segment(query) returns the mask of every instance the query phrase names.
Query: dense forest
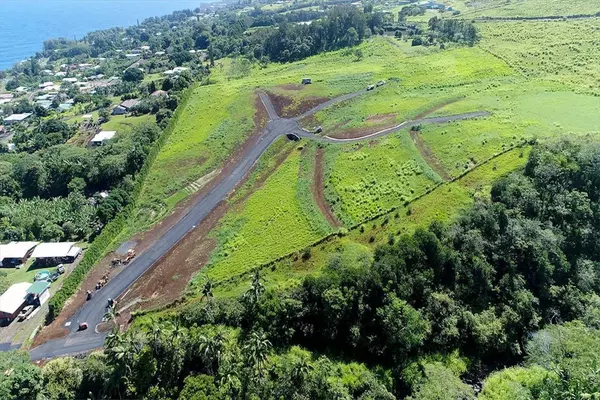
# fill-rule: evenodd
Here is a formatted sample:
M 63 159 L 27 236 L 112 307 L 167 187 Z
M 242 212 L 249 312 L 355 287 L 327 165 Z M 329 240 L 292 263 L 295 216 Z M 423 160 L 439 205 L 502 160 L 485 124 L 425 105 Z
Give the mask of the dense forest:
M 160 131 L 155 124 L 136 126 L 129 135 L 122 135 L 103 147 L 84 148 L 63 144 L 57 145 L 31 153 L 23 152 L 0 157 L 0 240 L 4 241 L 37 239 L 50 241 L 71 240 L 84 240 L 95 233 L 129 202 L 133 179 L 142 166 Z M 109 188 L 113 189 L 107 199 L 97 198 L 98 207 L 94 207 L 87 199 L 93 194 Z
M 600 276 L 600 146 L 592 143 L 563 142 L 535 146 L 524 169 L 494 183 L 489 199 L 480 199 L 453 224 L 435 223 L 410 235 L 401 236 L 378 248 L 374 255 L 333 256 L 320 276 L 307 278 L 300 285 L 285 292 L 266 290 L 257 271 L 247 292 L 240 298 L 213 298 L 210 280 L 202 288 L 203 298 L 158 321 L 142 317 L 136 326 L 125 333 L 113 332 L 107 340 L 105 352 L 82 360 L 62 359 L 51 361 L 41 371 L 24 363 L 18 374 L 0 379 L 0 390 L 8 394 L 4 398 L 29 398 L 40 391 L 50 398 L 110 397 L 203 399 L 208 398 L 350 398 L 473 399 L 483 380 L 482 399 L 522 398 L 533 399 L 582 398 L 600 390 L 600 381 L 594 366 L 600 362 Z M 14 361 L 19 354 L 3 355 Z

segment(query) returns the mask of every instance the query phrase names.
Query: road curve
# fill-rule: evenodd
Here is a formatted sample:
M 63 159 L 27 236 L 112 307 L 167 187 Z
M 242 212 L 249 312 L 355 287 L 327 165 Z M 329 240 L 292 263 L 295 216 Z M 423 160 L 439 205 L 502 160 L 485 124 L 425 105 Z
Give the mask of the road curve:
M 488 116 L 491 114 L 485 111 L 479 111 L 477 112 L 472 112 L 447 116 L 425 118 L 405 121 L 398 125 L 367 135 L 355 138 L 337 138 L 326 136 L 319 136 L 303 130 L 295 132 L 298 136 L 324 142 L 333 143 L 351 143 L 376 138 L 397 132 L 409 126 L 428 124 L 439 124 L 456 121 Z
M 395 132 L 405 127 L 410 123 L 440 123 L 479 116 L 489 115 L 484 112 L 472 113 L 446 117 L 439 117 L 405 122 L 397 126 L 361 138 L 351 139 L 338 139 L 314 135 L 301 129 L 298 121 L 327 107 L 368 92 L 363 90 L 335 98 L 292 119 L 285 119 L 278 116 L 268 96 L 263 92 L 258 92 L 269 116 L 269 121 L 256 144 L 238 163 L 230 174 L 221 181 L 209 192 L 199 199 L 190 211 L 150 248 L 139 255 L 113 279 L 99 291 L 80 309 L 70 321 L 70 332 L 66 337 L 49 341 L 31 350 L 30 357 L 35 360 L 85 352 L 102 346 L 106 333 L 98 333 L 94 327 L 102 321 L 109 298 L 116 299 L 122 294 L 154 264 L 176 245 L 206 217 L 220 202 L 225 200 L 228 195 L 251 170 L 256 161 L 278 137 L 291 133 L 310 139 L 336 143 L 361 141 Z M 87 331 L 77 332 L 78 324 L 85 321 L 89 326 Z

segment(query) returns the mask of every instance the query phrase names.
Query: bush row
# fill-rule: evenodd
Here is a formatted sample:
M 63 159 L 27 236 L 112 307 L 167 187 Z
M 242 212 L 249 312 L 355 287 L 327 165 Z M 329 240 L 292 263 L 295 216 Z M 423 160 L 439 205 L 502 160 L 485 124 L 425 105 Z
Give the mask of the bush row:
M 63 308 L 66 301 L 69 298 L 75 293 L 92 267 L 103 258 L 110 249 L 114 241 L 122 231 L 129 217 L 133 214 L 146 177 L 151 167 L 163 146 L 172 133 L 195 87 L 195 85 L 185 90 L 180 103 L 173 117 L 169 122 L 167 127 L 156 141 L 137 177 L 132 196 L 132 201 L 122 212 L 103 228 L 101 234 L 96 237 L 85 253 L 81 261 L 65 280 L 62 286 L 49 301 L 49 312 L 46 319 L 47 324 L 53 321 Z

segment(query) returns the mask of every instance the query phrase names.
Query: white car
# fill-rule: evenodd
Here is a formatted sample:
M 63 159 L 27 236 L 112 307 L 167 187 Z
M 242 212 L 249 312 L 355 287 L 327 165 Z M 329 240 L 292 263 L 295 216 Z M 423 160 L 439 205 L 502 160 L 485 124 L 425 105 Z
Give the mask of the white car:
M 34 306 L 32 305 L 28 305 L 22 309 L 17 318 L 19 321 L 23 321 L 24 320 L 31 314 L 34 309 Z

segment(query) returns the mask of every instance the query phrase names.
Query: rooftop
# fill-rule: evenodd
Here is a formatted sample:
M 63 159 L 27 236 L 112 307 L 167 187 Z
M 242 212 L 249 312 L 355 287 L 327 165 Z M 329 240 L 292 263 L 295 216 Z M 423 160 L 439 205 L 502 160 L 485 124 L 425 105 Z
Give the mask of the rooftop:
M 40 242 L 11 242 L 9 243 L 0 245 L 0 260 L 7 258 L 21 258 L 25 257 L 28 252 L 36 246 Z
M 20 114 L 13 114 L 5 118 L 4 121 L 15 122 L 22 121 L 32 115 L 31 113 L 24 113 Z
M 27 282 L 20 282 L 22 283 L 17 283 L 8 288 L 8 289 L 0 298 L 0 312 L 10 314 L 14 314 L 25 301 L 26 300 L 27 292 L 31 284 Z
M 31 285 L 27 290 L 28 295 L 29 294 L 39 295 L 42 293 L 50 286 L 50 282 L 46 281 L 38 281 L 31 284 Z
M 139 103 L 139 100 L 137 99 L 128 99 L 130 100 L 126 100 L 121 103 L 120 106 L 125 108 L 128 109 L 133 107 Z
M 58 243 L 42 243 L 37 246 L 34 251 L 32 255 L 33 258 L 52 258 L 67 257 L 70 251 L 74 244 L 74 242 L 60 242 Z
M 91 142 L 96 143 L 100 143 L 106 140 L 112 139 L 116 134 L 118 132 L 114 131 L 102 131 L 98 133 L 91 139 Z

